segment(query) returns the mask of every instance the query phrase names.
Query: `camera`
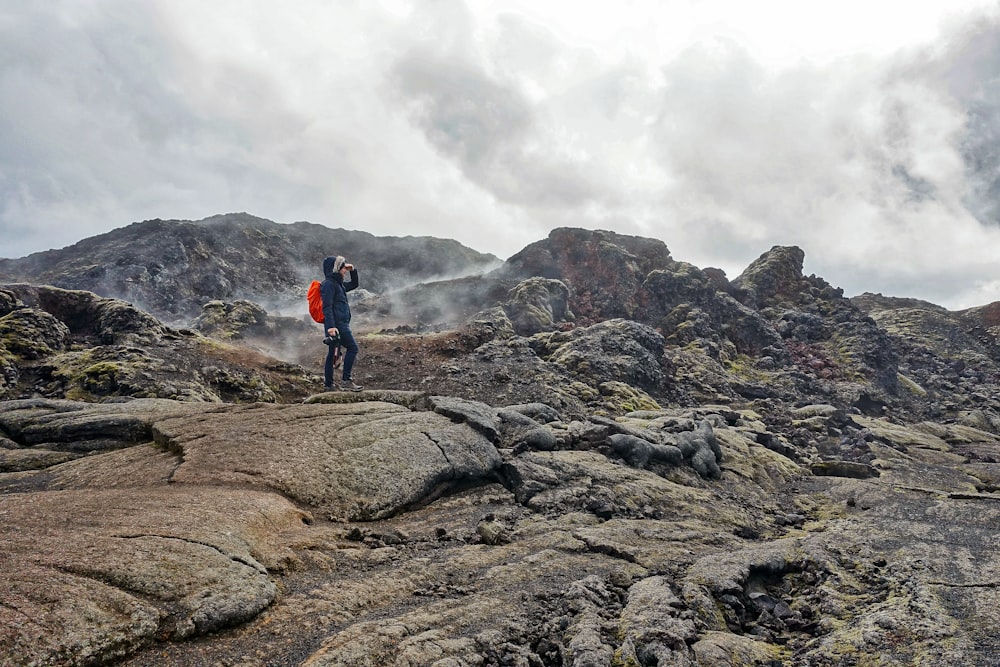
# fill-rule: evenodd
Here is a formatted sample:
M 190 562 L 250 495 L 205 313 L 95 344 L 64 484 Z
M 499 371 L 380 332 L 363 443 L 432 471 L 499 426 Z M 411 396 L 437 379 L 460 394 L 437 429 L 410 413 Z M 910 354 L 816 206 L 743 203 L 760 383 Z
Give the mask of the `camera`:
M 332 336 L 327 335 L 324 339 L 324 344 L 332 346 L 338 346 L 340 343 L 340 338 L 339 334 Z

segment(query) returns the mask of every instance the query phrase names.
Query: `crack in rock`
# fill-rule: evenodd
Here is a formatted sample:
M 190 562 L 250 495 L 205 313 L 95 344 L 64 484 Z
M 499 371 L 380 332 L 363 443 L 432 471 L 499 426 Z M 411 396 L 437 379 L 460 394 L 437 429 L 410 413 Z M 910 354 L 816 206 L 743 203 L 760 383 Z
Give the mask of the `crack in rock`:
M 208 548 L 217 552 L 224 557 L 254 570 L 261 574 L 267 575 L 267 569 L 255 560 L 249 562 L 235 554 L 228 554 L 220 548 L 212 544 L 188 538 L 167 535 L 145 534 L 126 534 L 114 536 L 121 539 L 130 539 L 153 538 L 167 540 L 173 540 Z
M 974 583 L 961 583 L 942 581 L 927 581 L 929 585 L 941 586 L 951 588 L 974 588 L 993 589 L 1000 588 L 1000 582 Z

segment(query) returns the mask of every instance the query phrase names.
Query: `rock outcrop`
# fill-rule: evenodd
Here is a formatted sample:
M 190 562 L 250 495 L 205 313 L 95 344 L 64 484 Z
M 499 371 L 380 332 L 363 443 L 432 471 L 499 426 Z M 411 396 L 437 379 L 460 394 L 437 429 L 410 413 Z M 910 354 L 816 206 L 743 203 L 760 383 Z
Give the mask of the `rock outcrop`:
M 531 244 L 507 260 L 504 266 L 497 270 L 498 275 L 524 279 L 537 276 L 562 281 L 572 286 L 571 310 L 583 320 L 591 322 L 612 318 L 633 318 L 639 306 L 638 294 L 645 277 L 652 271 L 669 267 L 674 262 L 665 243 L 654 239 L 624 235 L 602 230 L 592 231 L 568 228 L 554 229 L 545 240 Z

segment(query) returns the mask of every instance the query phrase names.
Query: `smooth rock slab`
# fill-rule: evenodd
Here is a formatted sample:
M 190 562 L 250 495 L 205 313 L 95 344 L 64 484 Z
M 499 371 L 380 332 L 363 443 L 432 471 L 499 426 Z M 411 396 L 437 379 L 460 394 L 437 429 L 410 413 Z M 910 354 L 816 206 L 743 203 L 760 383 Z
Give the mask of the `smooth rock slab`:
M 192 412 L 203 412 L 206 408 L 203 404 L 187 403 L 163 399 L 136 399 L 119 402 L 95 404 L 59 399 L 24 399 L 0 402 L 0 428 L 13 440 L 23 446 L 48 445 L 48 449 L 62 450 L 71 444 L 81 451 L 88 449 L 80 444 L 92 441 L 100 444 L 94 449 L 108 449 L 111 441 L 117 442 L 120 448 L 151 440 L 150 426 L 155 419 Z
M 0 473 L 34 470 L 47 467 L 68 461 L 75 457 L 71 453 L 31 448 L 23 448 L 21 449 L 0 449 Z
M 301 528 L 305 514 L 277 495 L 227 489 L 147 487 L 140 490 L 122 489 L 17 493 L 0 496 L 0 646 L 0 653 L 14 665 L 50 664 L 81 665 L 129 654 L 156 636 L 181 638 L 214 630 L 251 619 L 273 601 L 277 590 L 266 569 L 281 567 L 291 553 L 275 544 L 276 534 Z
M 412 412 L 404 406 L 379 402 L 293 405 L 253 404 L 163 420 L 154 424 L 155 441 L 183 459 L 171 478 L 174 483 L 208 485 L 243 485 L 274 490 L 337 519 L 370 520 L 390 516 L 436 492 L 441 486 L 472 479 L 491 478 L 500 465 L 500 455 L 488 438 L 471 427 L 434 412 Z

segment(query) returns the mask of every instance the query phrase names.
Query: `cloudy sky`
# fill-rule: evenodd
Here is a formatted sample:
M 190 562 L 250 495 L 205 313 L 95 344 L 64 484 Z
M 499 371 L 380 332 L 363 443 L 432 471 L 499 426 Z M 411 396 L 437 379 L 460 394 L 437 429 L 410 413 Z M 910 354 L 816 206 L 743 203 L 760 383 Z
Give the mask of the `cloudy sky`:
M 823 3 L 768 0 L 622 0 L 598 3 L 503 0 L 44 0 L 0 0 L 0 256 L 19 257 L 149 218 L 195 219 L 241 210 L 282 223 L 302 220 L 385 235 L 439 235 L 505 258 L 561 225 L 605 229 L 663 239 L 676 259 L 724 269 L 731 279 L 772 245 L 798 245 L 806 252 L 806 269 L 853 295 L 866 291 L 920 298 L 955 309 L 1000 301 L 1000 3 L 974 0 L 845 0 Z

